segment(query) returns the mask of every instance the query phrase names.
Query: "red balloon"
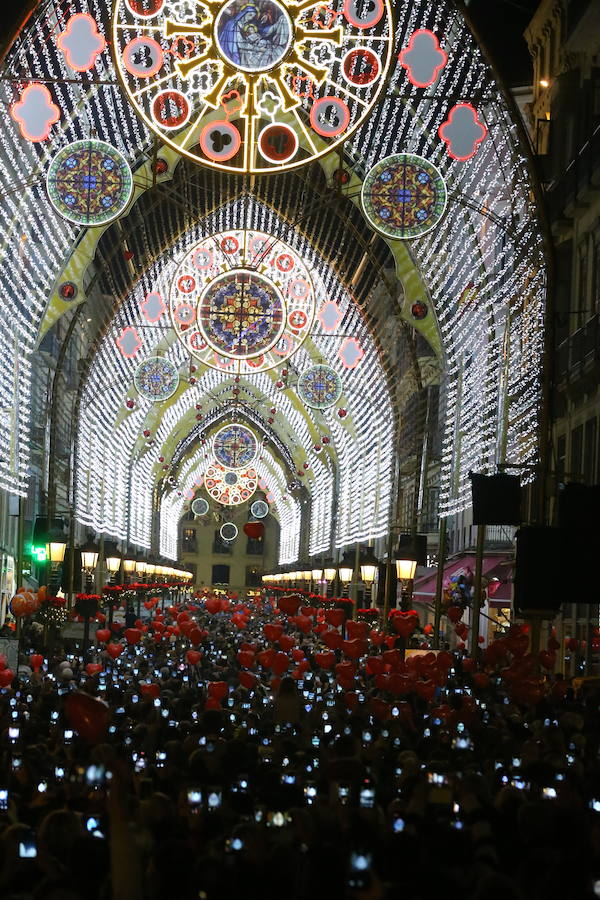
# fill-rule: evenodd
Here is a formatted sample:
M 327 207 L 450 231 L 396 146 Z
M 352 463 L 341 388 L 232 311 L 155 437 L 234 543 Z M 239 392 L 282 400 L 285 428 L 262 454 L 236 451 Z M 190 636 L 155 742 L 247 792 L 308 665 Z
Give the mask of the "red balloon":
M 412 612 L 396 612 L 393 616 L 391 622 L 393 629 L 404 638 L 408 638 L 415 630 L 419 622 L 417 614 Z
M 96 632 L 96 637 L 99 642 L 104 643 L 109 642 L 111 635 L 111 631 L 108 629 L 98 629 Z
M 160 684 L 152 682 L 154 683 L 145 683 L 140 685 L 140 692 L 146 697 L 153 699 L 157 699 L 160 695 Z
M 295 616 L 299 609 L 302 601 L 300 597 L 296 595 L 287 595 L 278 599 L 278 606 L 280 610 L 289 616 Z
M 368 675 L 377 675 L 383 673 L 385 669 L 385 665 L 381 656 L 370 656 L 366 661 L 366 670 Z
M 106 647 L 106 651 L 113 660 L 120 656 L 124 649 L 124 645 L 119 643 L 120 644 L 109 643 Z
M 292 651 L 292 659 L 297 662 L 299 662 L 304 659 L 304 652 L 302 649 L 298 648 L 294 648 Z
M 270 669 L 276 651 L 272 649 L 262 651 L 257 654 L 257 658 L 260 664 L 265 668 Z
M 86 671 L 88 675 L 93 676 L 101 672 L 103 668 L 102 664 L 98 663 L 88 663 L 86 666 Z
M 359 622 L 352 620 L 348 620 L 346 627 L 346 632 L 349 639 L 362 639 L 366 638 L 369 630 L 369 625 L 365 622 Z
M 239 673 L 239 681 L 246 689 L 251 690 L 257 685 L 258 679 L 256 675 L 250 672 L 244 671 Z
M 286 653 L 280 651 L 274 654 L 270 668 L 276 675 L 280 676 L 289 669 L 290 661 Z
M 573 653 L 578 650 L 579 643 L 576 638 L 570 637 L 566 642 L 566 646 L 569 651 Z
M 322 651 L 315 653 L 314 657 L 315 661 L 320 668 L 325 669 L 331 669 L 335 663 L 336 658 L 334 653 L 330 650 L 326 651 Z
M 316 608 L 308 606 L 304 606 L 300 608 L 300 613 L 304 616 L 310 618 L 315 616 L 317 612 Z
M 464 611 L 459 607 L 455 605 L 447 607 L 446 614 L 447 616 L 453 624 L 458 623 L 462 617 Z
M 424 700 L 431 701 L 435 695 L 436 685 L 431 679 L 426 681 L 418 681 L 415 686 L 416 693 Z
M 14 673 L 10 669 L 6 668 L 0 671 L 0 687 L 5 688 L 10 686 L 14 677 Z
M 429 635 L 433 634 L 434 628 L 435 627 L 431 624 L 426 624 L 423 629 L 423 630 L 426 635 Z
M 283 625 L 279 624 L 266 624 L 263 628 L 263 632 L 267 640 L 273 642 L 278 641 L 283 633 Z
M 95 744 L 104 740 L 107 736 L 110 717 L 110 710 L 106 703 L 83 692 L 70 693 L 65 702 L 65 715 L 72 728 L 85 740 L 89 743 Z
M 327 630 L 321 634 L 321 638 L 324 644 L 331 650 L 339 649 L 343 645 L 344 641 L 342 635 L 334 629 Z
M 335 628 L 339 627 L 344 624 L 346 617 L 344 610 L 336 608 L 337 609 L 326 610 L 324 617 L 326 622 Z
M 295 618 L 294 622 L 298 628 L 302 633 L 307 634 L 311 631 L 312 627 L 312 619 L 309 617 L 304 615 L 300 615 Z
M 242 667 L 248 669 L 253 668 L 256 662 L 256 657 L 254 652 L 247 650 L 240 650 L 237 655 L 238 661 Z
M 375 630 L 371 630 L 370 634 L 370 638 L 374 645 L 378 646 L 382 645 L 385 641 L 385 633 L 380 631 Z
M 143 634 L 139 628 L 129 628 L 125 630 L 125 637 L 129 644 L 133 645 L 139 643 Z
M 488 674 L 484 672 L 476 672 L 473 676 L 473 682 L 481 689 L 485 689 L 489 686 L 490 678 Z
M 289 652 L 296 643 L 296 639 L 292 636 L 283 634 L 278 640 L 279 646 L 284 652 Z
M 342 650 L 345 655 L 352 659 L 357 659 L 366 653 L 368 648 L 367 642 L 365 640 L 357 639 L 345 640 L 342 645 Z
M 30 657 L 30 663 L 32 668 L 34 672 L 38 672 L 42 665 L 43 665 L 44 659 L 43 655 L 39 654 L 32 654 Z
M 202 653 L 198 651 L 189 649 L 186 653 L 186 658 L 189 664 L 193 666 L 197 665 L 200 661 L 202 657 Z
M 264 526 L 262 522 L 249 522 L 243 525 L 243 529 L 244 533 L 250 538 L 256 540 L 261 538 L 264 534 Z
M 209 696 L 206 701 L 205 706 L 205 710 L 217 709 L 221 709 L 221 704 L 219 700 L 215 697 L 211 697 Z
M 188 638 L 189 636 L 190 641 L 194 646 L 198 646 L 207 636 L 207 632 L 198 628 L 193 628 L 189 633 Z
M 217 682 L 208 682 L 208 694 L 209 698 L 213 698 L 222 701 L 227 694 L 229 689 L 227 682 L 221 681 Z
M 221 611 L 221 603 L 218 597 L 210 597 L 205 602 L 205 610 L 211 614 L 215 614 Z
M 549 651 L 541 651 L 538 657 L 541 665 L 545 668 L 549 670 L 553 669 L 555 664 L 556 658 L 556 654 Z

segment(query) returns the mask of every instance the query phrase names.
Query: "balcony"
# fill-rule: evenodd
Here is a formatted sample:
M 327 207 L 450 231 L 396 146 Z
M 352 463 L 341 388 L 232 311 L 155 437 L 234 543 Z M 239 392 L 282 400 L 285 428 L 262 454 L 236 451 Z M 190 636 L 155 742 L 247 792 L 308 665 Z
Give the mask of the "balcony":
M 568 394 L 572 389 L 578 396 L 583 391 L 588 391 L 600 382 L 600 320 L 596 314 L 581 328 L 560 344 L 556 352 L 556 377 L 562 389 L 566 389 Z
M 578 209 L 583 207 L 590 202 L 592 192 L 596 191 L 600 185 L 600 126 L 598 126 L 583 144 L 564 172 L 550 184 L 547 194 L 548 209 L 551 221 L 556 224 L 572 218 Z

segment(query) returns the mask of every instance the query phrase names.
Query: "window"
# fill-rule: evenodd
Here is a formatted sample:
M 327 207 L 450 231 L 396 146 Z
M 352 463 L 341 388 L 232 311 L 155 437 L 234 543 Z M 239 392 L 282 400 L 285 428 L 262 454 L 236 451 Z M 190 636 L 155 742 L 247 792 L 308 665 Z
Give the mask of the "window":
M 585 483 L 589 485 L 595 483 L 594 475 L 595 471 L 596 444 L 597 438 L 597 421 L 595 418 L 587 421 L 585 425 L 584 446 L 583 474 Z
M 230 567 L 227 565 L 214 565 L 212 568 L 212 585 L 229 585 L 230 581 Z
M 220 530 L 216 529 L 214 534 L 213 547 L 213 554 L 231 554 L 233 542 L 226 541 L 221 537 Z
M 196 533 L 195 529 L 189 528 L 184 528 L 182 534 L 182 549 L 184 553 L 195 553 L 197 548 L 196 539 Z
M 556 474 L 558 482 L 563 482 L 565 478 L 566 464 L 566 435 L 560 435 L 557 439 L 556 462 Z
M 582 477 L 583 471 L 583 425 L 573 429 L 571 436 L 571 449 L 569 470 L 568 474 L 571 478 L 578 479 Z
M 246 578 L 245 583 L 247 587 L 258 587 L 262 586 L 262 569 L 258 567 L 254 566 L 246 566 Z
M 588 243 L 587 239 L 580 244 L 578 255 L 578 281 L 576 297 L 577 327 L 581 327 L 583 323 L 589 316 L 588 291 L 588 272 L 589 268 Z
M 247 542 L 246 555 L 255 555 L 262 556 L 264 549 L 264 541 L 262 537 L 257 538 L 248 538 Z
M 594 236 L 592 264 L 592 309 L 593 313 L 600 313 L 600 229 Z

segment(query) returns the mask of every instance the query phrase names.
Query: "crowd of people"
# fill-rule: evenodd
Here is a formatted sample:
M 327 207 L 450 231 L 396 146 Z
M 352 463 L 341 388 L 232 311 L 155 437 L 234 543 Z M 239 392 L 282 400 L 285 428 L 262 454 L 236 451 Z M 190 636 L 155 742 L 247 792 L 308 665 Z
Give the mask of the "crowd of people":
M 161 609 L 158 600 L 146 604 L 145 617 L 132 625 L 102 623 L 88 658 L 82 661 L 79 648 L 56 644 L 51 652 L 32 652 L 24 626 L 18 668 L 7 675 L 7 660 L 1 660 L 0 897 L 4 900 L 229 900 L 380 898 L 506 900 L 584 900 L 600 896 L 600 696 L 591 689 L 578 693 L 528 652 L 527 634 L 516 626 L 473 661 L 464 650 L 405 652 L 407 637 L 394 627 L 390 635 L 362 622 L 346 622 L 346 613 L 303 606 L 300 598 L 279 602 L 265 596 L 248 605 L 208 595 Z

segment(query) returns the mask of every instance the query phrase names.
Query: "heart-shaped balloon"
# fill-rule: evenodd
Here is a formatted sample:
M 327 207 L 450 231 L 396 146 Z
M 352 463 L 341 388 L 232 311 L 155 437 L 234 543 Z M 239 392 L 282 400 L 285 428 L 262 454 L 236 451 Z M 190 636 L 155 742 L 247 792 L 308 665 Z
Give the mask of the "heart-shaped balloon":
M 289 652 L 296 643 L 296 639 L 292 636 L 283 634 L 278 641 L 280 649 L 285 652 Z
M 368 675 L 377 675 L 383 673 L 385 668 L 385 664 L 381 656 L 370 656 L 366 661 L 365 667 Z
M 342 635 L 334 629 L 330 629 L 321 634 L 321 639 L 328 648 L 332 650 L 339 649 L 344 642 Z
M 430 702 L 435 696 L 436 686 L 432 680 L 427 680 L 425 681 L 418 681 L 415 686 L 416 693 L 423 699 Z
M 228 693 L 229 690 L 227 682 L 221 681 L 216 682 L 208 682 L 208 696 L 215 699 L 222 701 Z
M 98 663 L 88 663 L 86 666 L 86 671 L 88 675 L 93 676 L 101 672 L 103 668 L 102 664 Z
M 326 670 L 332 668 L 335 663 L 336 658 L 334 652 L 330 650 L 326 651 L 322 651 L 315 653 L 314 658 L 317 665 L 321 668 Z
M 366 638 L 369 630 L 369 627 L 366 622 L 362 621 L 360 622 L 352 620 L 349 620 L 346 625 L 346 631 L 347 635 L 350 640 L 357 639 L 362 639 Z
M 205 609 L 208 613 L 212 614 L 216 614 L 221 611 L 221 604 L 219 598 L 215 597 L 210 597 L 205 602 Z
M 110 657 L 115 661 L 119 655 L 120 656 L 124 649 L 124 645 L 120 644 L 109 643 L 106 647 L 106 651 Z
M 346 617 L 344 610 L 336 608 L 336 609 L 325 610 L 324 618 L 327 623 L 335 628 L 337 628 L 344 624 Z
M 273 658 L 276 651 L 273 649 L 269 649 L 261 651 L 257 654 L 257 658 L 261 666 L 265 668 L 270 669 L 272 664 Z
M 199 651 L 190 649 L 186 653 L 186 657 L 187 661 L 190 665 L 194 666 L 198 664 L 202 658 L 202 653 Z
M 279 624 L 274 624 L 268 623 L 263 628 L 263 632 L 267 640 L 273 642 L 277 642 L 283 633 L 283 625 Z
M 6 688 L 10 686 L 14 678 L 14 674 L 12 670 L 8 668 L 6 668 L 0 671 L 0 688 Z
M 127 641 L 131 646 L 140 642 L 142 635 L 142 631 L 138 628 L 129 628 L 125 630 L 125 637 Z
M 271 669 L 276 675 L 280 676 L 289 669 L 290 661 L 286 653 L 280 651 L 275 653 L 271 663 Z
M 344 640 L 342 646 L 342 650 L 345 655 L 352 659 L 357 659 L 366 653 L 368 648 L 367 642 L 363 639 L 354 639 L 352 640 Z
M 196 627 L 190 631 L 188 636 L 190 641 L 194 646 L 198 646 L 207 636 L 207 632 L 203 630 Z
M 44 659 L 43 655 L 39 654 L 32 654 L 30 657 L 30 663 L 32 668 L 34 672 L 38 672 L 42 665 L 43 665 Z
M 289 616 L 295 616 L 302 603 L 301 597 L 294 595 L 287 595 L 278 599 L 278 606 L 280 610 Z
M 83 739 L 92 744 L 96 744 L 104 740 L 108 733 L 108 727 L 110 719 L 110 710 L 106 703 L 83 692 L 70 693 L 65 702 L 65 716 L 71 726 Z
M 252 690 L 256 686 L 258 679 L 256 675 L 250 672 L 246 671 L 239 672 L 239 678 L 240 684 L 248 690 Z
M 386 636 L 384 632 L 375 630 L 371 630 L 370 634 L 370 638 L 373 644 L 377 646 L 381 646 L 384 642 Z
M 452 605 L 447 608 L 446 613 L 447 616 L 454 625 L 459 622 L 463 614 L 463 610 L 459 607 L 455 605 Z
M 98 642 L 105 643 L 109 641 L 111 637 L 111 631 L 108 629 L 98 629 L 96 632 L 96 638 Z
M 309 616 L 299 615 L 295 617 L 294 623 L 299 630 L 304 634 L 308 634 L 312 628 L 312 620 Z
M 160 685 L 157 683 L 151 682 L 153 683 L 144 683 L 140 685 L 140 691 L 143 696 L 153 699 L 157 699 L 160 695 Z
M 412 612 L 401 612 L 401 611 L 394 614 L 391 621 L 392 628 L 400 635 L 405 638 L 407 638 L 412 635 L 419 623 L 418 616 Z
M 244 668 L 249 669 L 253 668 L 256 662 L 256 656 L 254 652 L 247 650 L 240 650 L 237 655 L 238 663 Z

